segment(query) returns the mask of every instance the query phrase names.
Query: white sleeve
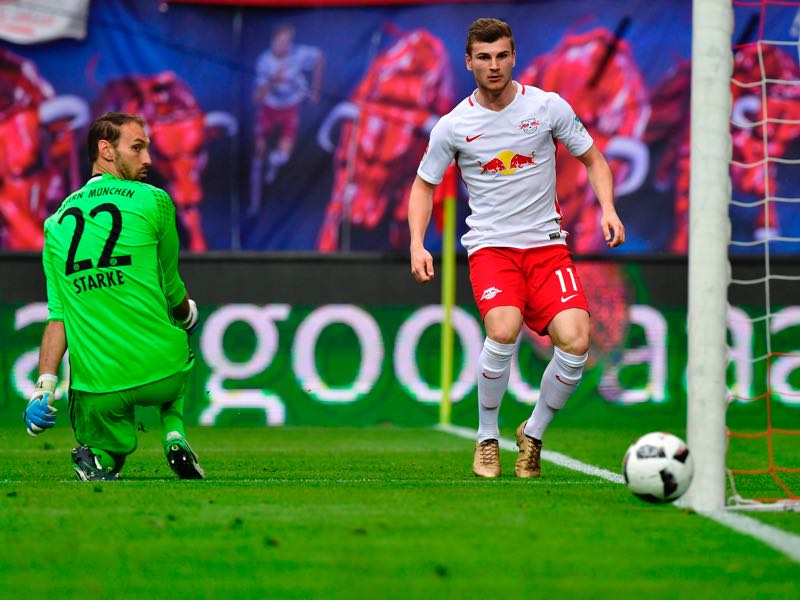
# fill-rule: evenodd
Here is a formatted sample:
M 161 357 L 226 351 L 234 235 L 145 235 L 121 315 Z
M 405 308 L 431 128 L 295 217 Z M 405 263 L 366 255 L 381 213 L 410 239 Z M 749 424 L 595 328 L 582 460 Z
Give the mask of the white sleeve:
M 456 154 L 452 144 L 451 128 L 449 119 L 442 117 L 432 129 L 428 146 L 423 156 L 417 172 L 420 178 L 433 185 L 438 185 L 442 180 L 447 169 Z
M 593 140 L 576 114 L 568 103 L 556 93 L 549 93 L 548 111 L 551 119 L 551 125 L 553 134 L 567 149 L 574 156 L 580 156 L 590 149 L 593 144 Z
M 269 69 L 268 64 L 269 60 L 268 51 L 262 53 L 257 59 L 255 70 L 256 75 L 255 78 L 255 82 L 256 86 L 263 86 L 269 82 Z
M 299 61 L 303 70 L 308 71 L 312 70 L 317 63 L 321 55 L 321 50 L 316 47 L 303 45 L 297 47 L 300 59 Z

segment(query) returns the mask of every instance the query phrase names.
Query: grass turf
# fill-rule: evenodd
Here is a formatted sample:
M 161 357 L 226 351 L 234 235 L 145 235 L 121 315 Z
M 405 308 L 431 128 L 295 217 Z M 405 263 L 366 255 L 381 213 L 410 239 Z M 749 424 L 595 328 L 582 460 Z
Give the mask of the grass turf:
M 773 549 L 688 511 L 640 502 L 619 485 L 544 463 L 542 480 L 521 481 L 513 478 L 513 453 L 503 452 L 504 478 L 478 481 L 469 471 L 473 443 L 437 431 L 388 428 L 360 429 L 191 429 L 190 440 L 200 455 L 209 479 L 196 482 L 176 481 L 163 460 L 156 432 L 140 433 L 140 449 L 128 459 L 121 482 L 83 483 L 73 480 L 67 457 L 73 442 L 69 428 L 60 425 L 42 437 L 29 439 L 20 428 L 0 430 L 0 595 L 10 597 L 107 598 L 176 597 L 207 598 L 467 598 L 538 594 L 547 596 L 744 598 L 800 595 L 800 566 Z M 636 436 L 625 428 L 612 431 L 575 426 L 552 427 L 545 447 L 616 471 L 625 448 Z M 798 514 L 768 515 L 772 525 L 798 532 Z

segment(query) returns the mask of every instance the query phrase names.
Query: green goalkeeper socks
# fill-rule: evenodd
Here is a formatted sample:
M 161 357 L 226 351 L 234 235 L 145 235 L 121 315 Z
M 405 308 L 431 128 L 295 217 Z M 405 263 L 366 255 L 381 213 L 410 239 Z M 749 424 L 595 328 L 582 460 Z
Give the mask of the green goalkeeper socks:
M 162 432 L 162 442 L 166 453 L 167 447 L 167 435 L 176 432 L 183 438 L 186 438 L 182 413 L 174 407 L 170 407 L 169 409 L 163 408 L 161 412 Z

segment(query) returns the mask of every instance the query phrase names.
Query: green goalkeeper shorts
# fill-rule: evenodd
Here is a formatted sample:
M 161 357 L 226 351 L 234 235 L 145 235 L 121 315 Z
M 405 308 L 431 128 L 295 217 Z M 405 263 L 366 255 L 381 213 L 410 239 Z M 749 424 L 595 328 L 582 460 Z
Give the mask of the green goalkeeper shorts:
M 70 419 L 78 444 L 120 455 L 129 455 L 136 449 L 137 443 L 135 420 L 135 406 L 160 406 L 162 410 L 171 409 L 182 416 L 188 368 L 166 378 L 144 385 L 129 389 L 105 393 L 94 393 L 70 389 L 69 396 Z

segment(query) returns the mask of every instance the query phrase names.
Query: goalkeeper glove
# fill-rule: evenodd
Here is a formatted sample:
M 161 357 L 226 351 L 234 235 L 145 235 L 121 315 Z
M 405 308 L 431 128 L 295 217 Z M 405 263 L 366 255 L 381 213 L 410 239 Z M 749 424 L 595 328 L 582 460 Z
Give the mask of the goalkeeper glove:
M 35 390 L 30 399 L 23 415 L 28 435 L 35 436 L 55 425 L 57 409 L 49 404 L 54 398 L 55 387 L 58 381 L 57 376 L 50 374 L 43 374 L 38 378 Z
M 188 300 L 189 308 L 189 313 L 185 320 L 178 321 L 178 325 L 190 335 L 192 334 L 199 324 L 199 317 L 197 307 L 195 301 L 191 299 Z

